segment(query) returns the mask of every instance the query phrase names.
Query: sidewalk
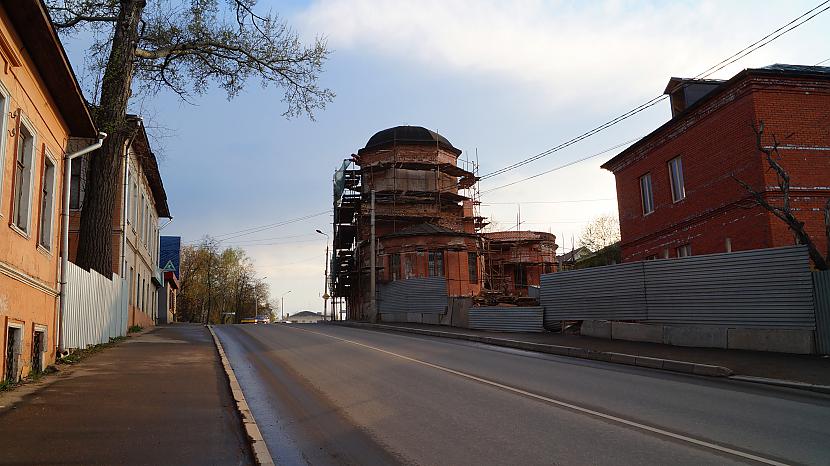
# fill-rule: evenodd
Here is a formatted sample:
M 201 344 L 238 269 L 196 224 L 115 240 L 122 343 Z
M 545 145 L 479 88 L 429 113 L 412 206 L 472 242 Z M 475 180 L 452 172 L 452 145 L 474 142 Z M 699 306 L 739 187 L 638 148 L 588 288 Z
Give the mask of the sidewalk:
M 250 450 L 210 333 L 201 325 L 176 324 L 156 328 L 92 356 L 66 371 L 48 377 L 43 386 L 15 401 L 13 392 L 0 395 L 0 464 L 229 464 L 252 464 Z
M 580 348 L 595 352 L 617 353 L 650 358 L 656 358 L 725 367 L 731 369 L 735 375 L 785 380 L 810 384 L 830 386 L 830 358 L 818 356 L 707 348 L 692 348 L 650 343 L 623 341 L 547 332 L 541 333 L 514 333 L 481 331 L 454 327 L 411 323 L 384 323 L 382 326 L 435 331 L 549 345 Z

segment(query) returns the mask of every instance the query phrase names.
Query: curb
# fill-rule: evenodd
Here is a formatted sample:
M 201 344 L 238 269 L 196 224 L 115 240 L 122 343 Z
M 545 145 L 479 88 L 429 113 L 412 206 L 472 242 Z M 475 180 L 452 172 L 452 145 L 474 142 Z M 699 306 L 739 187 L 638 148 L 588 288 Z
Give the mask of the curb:
M 229 380 L 229 385 L 244 427 L 250 441 L 252 450 L 256 464 L 264 466 L 270 466 L 275 464 L 254 418 L 248 406 L 241 388 L 233 370 L 227 358 L 222 345 L 210 324 L 208 327 L 220 356 L 223 368 Z
M 589 349 L 529 342 L 476 335 L 386 325 L 351 322 L 338 322 L 336 325 L 370 329 L 387 330 L 431 336 L 458 339 L 529 351 L 601 361 L 670 371 L 675 372 L 713 377 L 727 377 L 734 378 L 732 369 L 722 366 L 712 365 L 610 352 L 593 351 Z
M 825 394 L 830 394 L 830 386 L 826 385 L 812 384 L 787 380 L 766 378 L 751 376 L 734 375 L 729 377 L 732 380 L 760 384 L 764 384 L 779 387 L 796 389 L 810 391 Z

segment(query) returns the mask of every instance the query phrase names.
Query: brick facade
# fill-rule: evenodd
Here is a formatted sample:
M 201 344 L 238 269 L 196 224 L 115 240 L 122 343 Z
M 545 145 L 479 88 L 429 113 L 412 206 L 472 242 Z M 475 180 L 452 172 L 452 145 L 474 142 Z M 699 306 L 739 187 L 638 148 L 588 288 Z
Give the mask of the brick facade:
M 741 72 L 640 141 L 602 166 L 615 173 L 622 243 L 622 260 L 627 262 L 651 258 L 677 257 L 679 246 L 690 245 L 692 255 L 793 245 L 794 236 L 784 223 L 757 205 L 736 179 L 741 179 L 776 205 L 781 198 L 775 175 L 757 148 L 752 124 L 765 123 L 764 146 L 772 145 L 774 135 L 782 148 L 779 162 L 791 176 L 791 204 L 822 252 L 827 248 L 822 210 L 830 195 L 830 68 L 802 67 L 798 70 L 752 69 Z M 681 157 L 686 198 L 673 202 L 668 162 L 677 157 Z M 643 213 L 640 178 L 650 172 L 653 186 L 654 211 L 647 215 Z

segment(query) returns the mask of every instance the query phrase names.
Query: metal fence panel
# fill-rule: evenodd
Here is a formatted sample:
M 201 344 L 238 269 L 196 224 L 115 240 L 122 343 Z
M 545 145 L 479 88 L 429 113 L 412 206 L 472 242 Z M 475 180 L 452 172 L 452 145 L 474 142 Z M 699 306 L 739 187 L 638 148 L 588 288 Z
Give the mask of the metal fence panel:
M 642 320 L 647 318 L 642 262 L 590 268 L 541 275 L 540 303 L 544 309 L 544 323 L 547 328 L 563 320 L 588 320 L 592 319 L 613 320 Z
M 469 327 L 473 329 L 506 332 L 540 332 L 544 331 L 543 322 L 543 307 L 474 307 L 469 309 Z
M 111 280 L 93 271 L 88 272 L 69 262 L 67 268 L 65 304 L 61 328 L 64 348 L 85 348 L 90 345 L 105 343 L 111 338 L 126 335 L 128 289 L 124 280 L 114 273 Z
M 814 328 L 815 324 L 811 274 L 805 246 L 800 246 L 694 256 L 678 259 L 645 262 L 645 285 L 648 314 L 647 321 L 659 323 L 722 325 L 747 327 Z
M 430 277 L 426 278 L 414 278 L 394 281 L 381 285 L 379 289 L 378 306 L 380 313 L 401 313 L 442 314 L 446 312 L 448 303 L 447 296 L 447 285 L 445 277 Z
M 820 354 L 830 354 L 830 271 L 813 272 L 816 306 L 816 340 L 817 352 Z

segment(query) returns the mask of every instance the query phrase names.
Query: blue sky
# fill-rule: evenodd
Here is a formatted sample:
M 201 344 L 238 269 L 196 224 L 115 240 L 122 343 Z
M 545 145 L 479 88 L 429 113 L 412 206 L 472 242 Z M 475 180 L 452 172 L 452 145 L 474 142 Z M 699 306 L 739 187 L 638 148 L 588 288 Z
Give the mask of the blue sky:
M 324 34 L 333 52 L 321 81 L 338 95 L 313 121 L 303 118 L 286 121 L 280 90 L 252 82 L 244 93 L 229 102 L 219 88 L 194 99 L 196 105 L 185 104 L 165 92 L 133 108 L 147 116 L 148 124 L 163 126 L 165 136 L 155 141 L 174 222 L 162 233 L 182 236 L 185 242 L 321 212 L 331 207 L 331 174 L 340 161 L 360 149 L 375 131 L 401 124 L 421 125 L 440 132 L 469 157 L 477 152 L 483 174 L 551 148 L 661 93 L 670 76 L 693 76 L 763 36 L 816 5 L 818 1 L 597 2 L 452 0 L 392 1 L 348 0 L 279 2 L 260 0 L 259 8 L 276 10 L 305 38 Z M 616 211 L 614 179 L 598 165 L 615 155 L 615 151 L 483 196 L 482 212 L 500 228 L 513 228 L 520 202 L 524 228 L 553 232 L 566 250 L 591 218 Z M 330 231 L 330 217 L 323 216 L 227 241 L 245 248 L 277 297 L 291 289 L 285 303 L 288 311 L 321 308 L 325 239 L 313 230 Z M 568 163 L 648 133 L 670 117 L 668 103 L 663 102 L 631 119 L 570 148 L 481 184 L 482 191 Z M 711 77 L 727 79 L 743 68 L 779 63 L 813 64 L 830 57 L 830 11 Z M 83 39 L 67 40 L 66 46 L 79 75 L 83 75 Z

